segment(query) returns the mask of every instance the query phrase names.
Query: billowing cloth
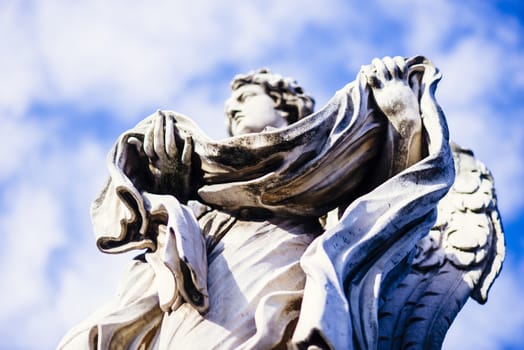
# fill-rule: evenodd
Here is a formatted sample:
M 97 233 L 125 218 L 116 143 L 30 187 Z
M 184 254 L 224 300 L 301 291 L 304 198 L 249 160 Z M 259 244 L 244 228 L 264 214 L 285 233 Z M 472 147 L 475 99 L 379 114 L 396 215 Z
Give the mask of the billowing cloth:
M 301 264 L 307 276 L 300 319 L 294 337 L 295 342 L 319 342 L 335 349 L 356 348 L 375 349 L 378 342 L 378 324 L 377 317 L 381 284 L 389 278 L 405 273 L 416 244 L 432 227 L 436 219 L 438 202 L 447 192 L 453 183 L 455 174 L 445 119 L 433 96 L 439 76 L 434 66 L 426 65 L 421 79 L 420 106 L 424 132 L 427 156 L 422 160 L 386 181 L 378 187 L 354 201 L 345 211 L 336 226 L 328 230 L 309 246 L 302 259 Z
M 454 174 L 445 119 L 434 98 L 434 91 L 440 76 L 434 66 L 421 56 L 408 60 L 408 73 L 419 78 L 419 97 L 426 157 L 388 180 L 376 172 L 377 159 L 384 147 L 387 120 L 375 106 L 363 74 L 339 91 L 323 109 L 286 128 L 214 141 L 210 140 L 186 117 L 176 114 L 177 137 L 182 140 L 191 135 L 194 145 L 193 163 L 198 165 L 197 175 L 193 180 L 194 192 L 191 197 L 233 217 L 254 218 L 253 225 L 245 225 L 244 232 L 249 246 L 225 246 L 213 259 L 225 259 L 225 272 L 235 281 L 241 281 L 257 263 L 240 257 L 259 251 L 269 252 L 256 228 L 262 220 L 287 222 L 309 221 L 338 206 L 347 207 L 339 223 L 305 245 L 282 266 L 296 266 L 281 280 L 267 259 L 266 279 L 262 279 L 261 293 L 253 299 L 262 311 L 254 315 L 251 307 L 247 313 L 245 333 L 237 329 L 229 329 L 231 338 L 221 333 L 222 344 L 202 338 L 202 348 L 267 348 L 283 345 L 290 339 L 297 315 L 286 319 L 281 328 L 263 334 L 272 315 L 280 315 L 292 299 L 296 308 L 304 294 L 293 342 L 299 345 L 316 344 L 333 348 L 374 348 L 378 330 L 376 315 L 381 282 L 407 265 L 415 244 L 434 225 L 436 204 L 451 186 Z M 151 201 L 147 200 L 150 193 L 156 193 L 145 156 L 130 139 L 143 140 L 150 117 L 120 137 L 108 158 L 110 180 L 92 207 L 92 219 L 98 246 L 102 251 L 115 253 L 132 249 L 148 249 L 154 255 L 166 237 L 160 237 L 150 215 Z M 211 257 L 221 244 L 208 246 L 207 262 L 201 255 L 201 250 L 185 249 L 175 243 L 190 235 L 189 241 L 198 242 L 193 229 L 188 234 L 180 224 L 176 230 L 168 230 L 177 253 L 161 255 L 160 260 L 174 275 L 177 262 L 182 264 L 183 283 L 173 283 L 180 293 L 169 297 L 175 302 L 180 295 L 187 303 L 176 303 L 170 312 L 164 313 L 161 329 L 149 344 L 153 346 L 170 334 L 176 339 L 188 327 L 187 337 L 206 333 L 204 328 L 196 329 L 216 314 L 216 305 L 229 302 L 226 291 L 211 282 L 216 274 Z M 282 232 L 285 243 L 294 232 L 286 232 L 285 225 L 272 223 L 265 233 Z M 209 309 L 200 308 L 189 299 L 195 296 L 209 299 Z M 211 328 L 224 329 L 228 315 L 213 320 Z M 179 202 L 179 210 L 165 208 L 183 221 L 187 213 Z M 163 192 L 167 202 L 175 200 L 176 188 Z M 282 287 L 287 277 L 300 282 L 292 288 Z M 281 336 L 277 344 L 266 339 L 274 339 L 275 331 Z M 233 331 L 243 335 L 241 340 L 234 340 Z M 158 310 L 158 300 L 147 309 Z M 218 242 L 227 242 L 228 232 Z M 313 234 L 304 228 L 298 233 Z M 252 325 L 266 322 L 260 329 Z M 304 273 L 306 277 L 305 288 L 302 293 Z M 302 270 L 296 265 L 301 257 Z M 207 290 L 203 276 L 207 272 Z M 247 305 L 250 295 L 245 295 Z
M 317 221 L 292 221 L 288 219 L 276 218 L 266 221 L 246 221 L 213 209 L 201 216 L 199 222 L 208 243 L 207 268 L 208 273 L 207 286 L 209 297 L 208 311 L 203 315 L 191 303 L 184 303 L 167 312 L 160 310 L 156 286 L 162 278 L 152 264 L 139 260 L 132 262 L 119 285 L 117 295 L 114 300 L 68 333 L 58 349 L 140 349 L 140 345 L 147 349 L 268 349 L 286 345 L 298 318 L 305 280 L 305 276 L 300 266 L 300 258 L 307 247 L 322 231 Z
M 420 108 L 426 147 L 426 157 L 385 182 L 374 190 L 354 201 L 345 211 L 338 224 L 313 242 L 303 256 L 301 264 L 307 276 L 301 315 L 293 339 L 295 343 L 317 342 L 331 348 L 376 348 L 378 343 L 378 326 L 377 315 L 382 282 L 406 273 L 416 244 L 432 227 L 436 219 L 438 202 L 446 194 L 453 183 L 455 174 L 449 143 L 449 134 L 444 116 L 433 95 L 441 75 L 433 65 L 426 64 L 420 68 L 423 72 L 420 82 Z M 330 320 L 337 319 L 336 323 Z
M 386 119 L 370 107 L 368 90 L 364 76 L 360 75 L 358 79 L 337 92 L 330 102 L 321 110 L 286 128 L 254 134 L 249 134 L 233 137 L 220 141 L 212 141 L 188 118 L 174 113 L 179 140 L 191 135 L 194 146 L 193 164 L 200 164 L 193 180 L 199 190 L 193 198 L 218 209 L 232 213 L 251 212 L 258 216 L 318 217 L 350 198 L 354 198 L 356 189 L 373 168 L 372 161 L 382 149 L 382 135 L 385 130 Z M 148 166 L 147 159 L 129 142 L 132 137 L 143 141 L 146 130 L 152 119 L 146 118 L 133 129 L 121 135 L 108 157 L 110 177 L 107 185 L 92 207 L 92 219 L 98 246 L 103 251 L 116 252 L 132 249 L 152 248 L 154 245 L 147 233 L 148 216 L 141 193 L 145 191 L 155 193 L 151 174 L 147 173 Z

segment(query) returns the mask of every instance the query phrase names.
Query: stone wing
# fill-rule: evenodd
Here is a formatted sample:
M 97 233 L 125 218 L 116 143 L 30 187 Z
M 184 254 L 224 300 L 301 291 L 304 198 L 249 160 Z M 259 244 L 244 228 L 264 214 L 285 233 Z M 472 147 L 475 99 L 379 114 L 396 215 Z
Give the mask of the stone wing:
M 411 270 L 399 284 L 386 288 L 382 292 L 379 309 L 379 349 L 440 349 L 447 331 L 455 317 L 470 296 L 481 304 L 486 302 L 489 289 L 500 271 L 505 253 L 505 246 L 502 226 L 497 207 L 494 182 L 491 174 L 484 164 L 477 160 L 471 151 L 452 145 L 453 154 L 456 171 L 456 179 L 448 194 L 439 202 L 437 222 L 428 235 L 417 244 Z

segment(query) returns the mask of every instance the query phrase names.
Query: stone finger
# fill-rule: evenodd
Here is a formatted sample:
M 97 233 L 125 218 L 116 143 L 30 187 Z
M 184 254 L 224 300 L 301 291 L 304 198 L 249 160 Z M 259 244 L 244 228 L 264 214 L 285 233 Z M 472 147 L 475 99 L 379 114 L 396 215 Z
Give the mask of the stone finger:
M 405 76 L 407 67 L 406 65 L 406 61 L 403 57 L 399 56 L 395 56 L 393 59 L 395 62 L 399 70 L 399 78 L 403 79 Z
M 362 65 L 360 69 L 360 72 L 367 75 L 372 73 L 372 71 L 373 67 L 370 65 Z
M 164 161 L 167 159 L 167 155 L 165 151 L 164 128 L 164 122 L 165 116 L 163 112 L 159 111 L 154 123 L 154 138 L 153 142 L 154 150 L 158 158 Z
M 383 61 L 389 73 L 392 78 L 399 78 L 400 76 L 400 70 L 394 59 L 388 56 L 387 56 L 383 58 Z
M 143 144 L 144 151 L 147 156 L 150 160 L 154 160 L 157 158 L 156 155 L 154 148 L 153 142 L 154 138 L 154 127 L 155 121 L 153 120 L 151 125 L 149 126 L 147 131 L 145 132 L 144 139 L 144 146 Z
M 387 68 L 382 60 L 377 58 L 372 59 L 372 63 L 376 71 L 376 74 L 378 79 L 383 81 L 390 80 L 391 76 Z
M 176 144 L 175 131 L 175 121 L 173 116 L 169 115 L 165 120 L 165 144 L 167 156 L 172 159 L 178 159 L 178 149 Z
M 193 150 L 192 137 L 188 135 L 188 136 L 185 137 L 185 141 L 181 160 L 184 165 L 189 167 L 191 164 L 191 158 Z

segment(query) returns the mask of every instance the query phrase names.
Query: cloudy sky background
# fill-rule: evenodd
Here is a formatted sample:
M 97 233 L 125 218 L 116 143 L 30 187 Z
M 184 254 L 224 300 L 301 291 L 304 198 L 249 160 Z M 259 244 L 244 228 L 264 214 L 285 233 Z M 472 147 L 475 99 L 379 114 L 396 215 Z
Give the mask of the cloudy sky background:
M 444 349 L 524 349 L 524 239 L 520 232 L 524 226 L 524 6 L 518 1 L 432 1 L 370 0 L 363 2 L 337 0 L 245 1 L 123 1 L 0 1 L 0 236 L 4 245 L 0 257 L 0 349 L 53 349 L 66 331 L 110 298 L 129 255 L 111 256 L 96 251 L 89 219 L 89 207 L 106 177 L 105 156 L 117 136 L 157 109 L 174 109 L 191 117 L 214 138 L 224 138 L 223 103 L 229 92 L 228 83 L 234 74 L 265 66 L 283 74 L 295 77 L 316 99 L 320 108 L 336 90 L 354 79 L 360 67 L 374 57 L 423 54 L 432 59 L 445 75 L 436 94 L 447 116 L 453 139 L 463 146 L 472 148 L 494 173 L 506 233 L 508 253 L 503 272 L 495 284 L 487 304 L 481 307 L 470 301 L 449 331 Z

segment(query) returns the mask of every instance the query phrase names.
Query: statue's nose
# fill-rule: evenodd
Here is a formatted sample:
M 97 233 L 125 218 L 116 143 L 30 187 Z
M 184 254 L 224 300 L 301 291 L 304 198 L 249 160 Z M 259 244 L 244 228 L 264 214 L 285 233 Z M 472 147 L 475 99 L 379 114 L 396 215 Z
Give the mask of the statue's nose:
M 239 115 L 240 111 L 239 109 L 231 108 L 229 114 L 230 114 L 230 118 L 233 118 L 231 119 L 236 120 L 238 117 L 238 113 Z

